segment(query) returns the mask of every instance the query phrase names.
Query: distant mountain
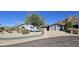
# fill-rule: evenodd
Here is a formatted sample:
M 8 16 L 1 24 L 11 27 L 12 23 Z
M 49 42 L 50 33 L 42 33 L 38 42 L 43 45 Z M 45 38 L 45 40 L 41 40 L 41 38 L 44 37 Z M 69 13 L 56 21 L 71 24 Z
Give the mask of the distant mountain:
M 66 22 L 72 22 L 74 26 L 75 25 L 78 25 L 79 23 L 79 17 L 75 16 L 71 16 L 67 18 L 63 21 L 60 21 L 54 24 L 65 25 Z
M 68 21 L 73 23 L 74 25 L 79 24 L 79 17 L 75 16 L 71 16 L 67 18 L 62 22 L 64 22 Z

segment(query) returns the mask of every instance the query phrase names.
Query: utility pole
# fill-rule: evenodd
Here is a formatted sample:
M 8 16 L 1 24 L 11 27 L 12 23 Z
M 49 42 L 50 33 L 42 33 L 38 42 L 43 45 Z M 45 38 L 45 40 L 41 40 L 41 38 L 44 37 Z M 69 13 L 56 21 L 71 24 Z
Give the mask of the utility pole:
M 15 18 L 16 26 L 16 30 L 19 34 L 19 25 L 17 17 Z
M 0 26 L 1 28 L 1 23 Z

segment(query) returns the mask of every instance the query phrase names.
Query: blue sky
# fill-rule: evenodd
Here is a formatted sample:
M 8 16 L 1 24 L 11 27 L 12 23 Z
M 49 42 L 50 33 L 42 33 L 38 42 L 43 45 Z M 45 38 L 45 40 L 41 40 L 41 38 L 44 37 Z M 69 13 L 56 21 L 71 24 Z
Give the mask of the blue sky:
M 20 24 L 24 23 L 25 17 L 26 15 L 26 17 L 32 13 L 35 13 L 44 17 L 46 22 L 46 23 L 51 24 L 55 23 L 56 22 L 61 21 L 70 16 L 79 16 L 79 11 L 34 11 L 36 12 L 32 11 L 0 11 L 0 24 L 3 26 L 12 26 L 16 25 L 16 23 Z

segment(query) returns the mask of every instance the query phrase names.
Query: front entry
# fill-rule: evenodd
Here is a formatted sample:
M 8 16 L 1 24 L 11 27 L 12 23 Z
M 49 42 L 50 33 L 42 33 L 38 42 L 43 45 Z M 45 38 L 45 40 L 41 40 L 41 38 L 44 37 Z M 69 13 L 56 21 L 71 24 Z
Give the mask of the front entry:
M 49 31 L 49 25 L 47 28 L 47 31 Z

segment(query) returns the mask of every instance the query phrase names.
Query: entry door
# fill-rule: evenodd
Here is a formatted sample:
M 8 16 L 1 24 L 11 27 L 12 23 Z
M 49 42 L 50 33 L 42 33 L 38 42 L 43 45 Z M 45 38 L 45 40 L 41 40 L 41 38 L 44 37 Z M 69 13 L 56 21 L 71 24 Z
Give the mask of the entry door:
M 47 31 L 49 31 L 49 25 L 47 28 Z

